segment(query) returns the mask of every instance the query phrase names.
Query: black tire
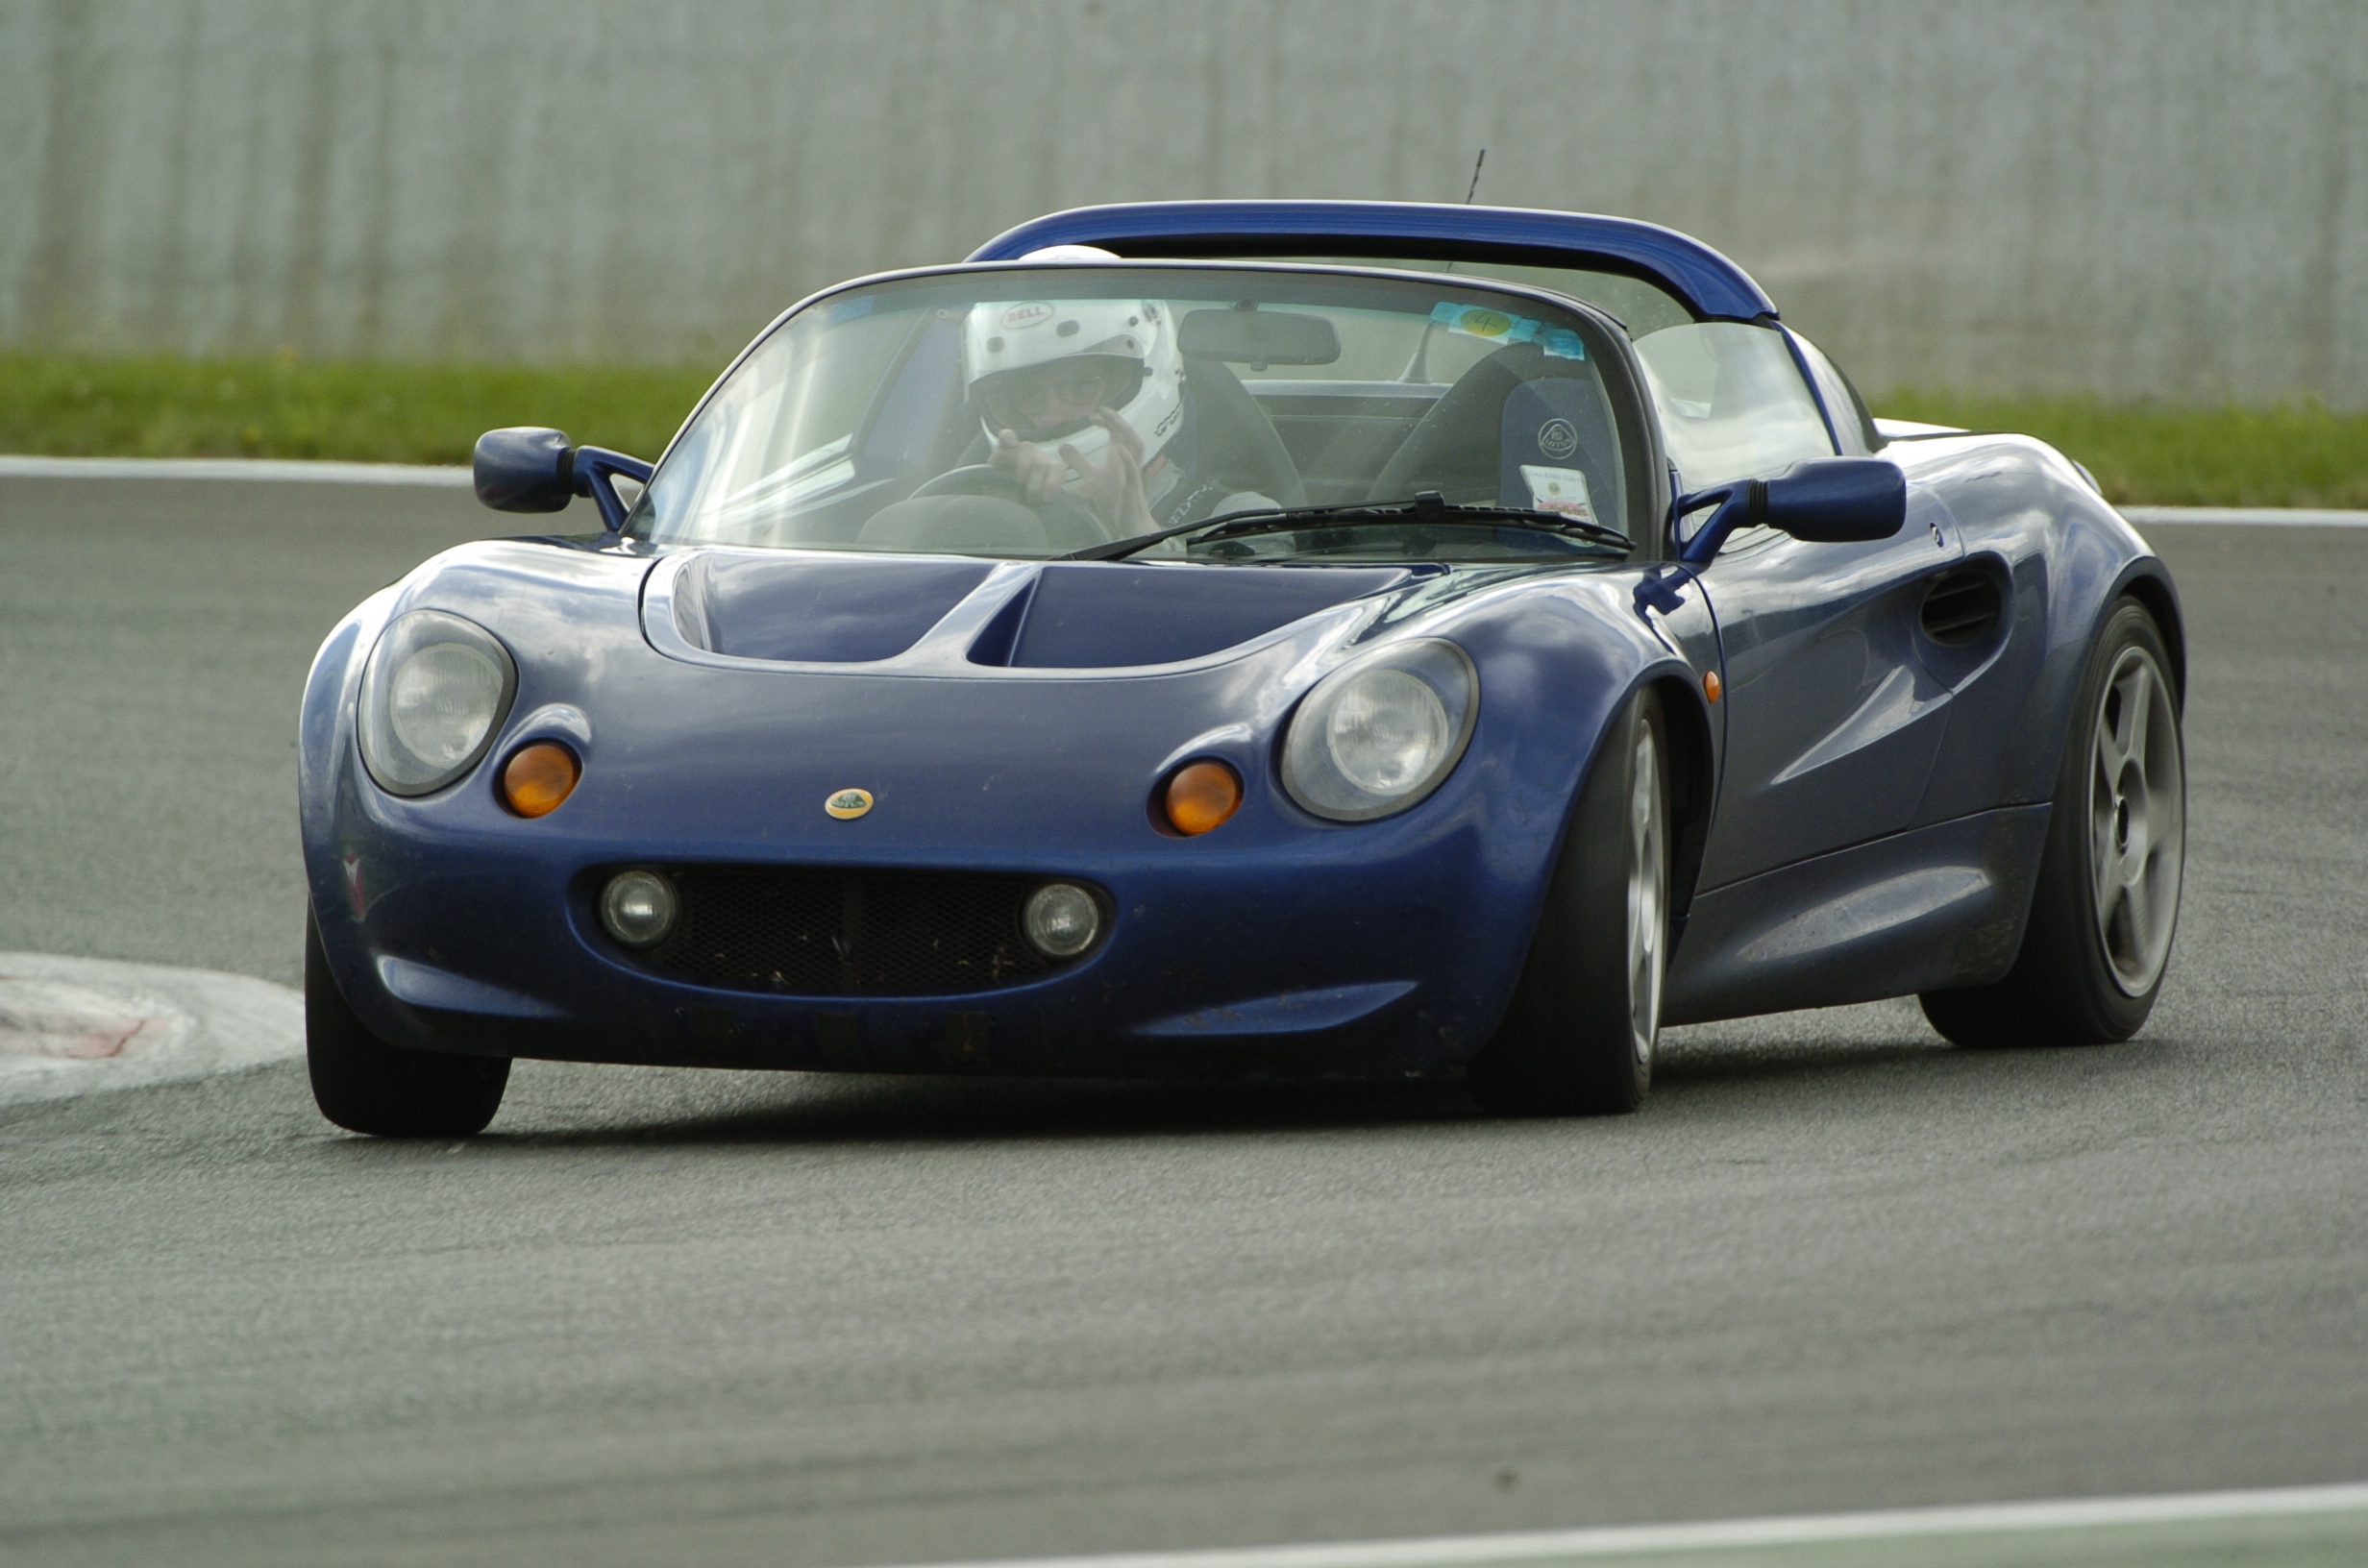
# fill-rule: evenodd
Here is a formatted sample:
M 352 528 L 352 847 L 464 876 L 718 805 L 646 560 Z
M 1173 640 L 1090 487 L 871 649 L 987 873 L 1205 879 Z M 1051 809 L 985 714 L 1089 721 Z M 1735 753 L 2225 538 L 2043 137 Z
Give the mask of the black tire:
M 330 971 L 313 918 L 307 912 L 305 979 L 308 1063 L 314 1099 L 325 1118 L 357 1133 L 398 1138 L 465 1138 L 481 1132 L 498 1112 L 510 1069 L 509 1059 L 419 1051 L 392 1045 L 372 1034 L 353 1013 Z
M 2155 620 L 2142 605 L 2125 598 L 2110 610 L 2090 652 L 2075 703 L 2028 923 L 2013 968 L 1993 985 L 1923 993 L 1919 1001 L 1936 1031 L 1961 1046 L 1998 1047 L 2109 1043 L 2127 1040 L 2144 1024 L 2159 992 L 2173 940 L 2183 863 L 2185 807 L 2183 744 L 2170 660 Z
M 1616 1115 L 1635 1111 L 1649 1091 L 1668 942 L 1670 836 L 1667 733 L 1657 696 L 1645 691 L 1609 726 L 1577 799 L 1533 942 L 1504 1020 L 1468 1070 L 1469 1090 L 1483 1109 L 1499 1115 Z

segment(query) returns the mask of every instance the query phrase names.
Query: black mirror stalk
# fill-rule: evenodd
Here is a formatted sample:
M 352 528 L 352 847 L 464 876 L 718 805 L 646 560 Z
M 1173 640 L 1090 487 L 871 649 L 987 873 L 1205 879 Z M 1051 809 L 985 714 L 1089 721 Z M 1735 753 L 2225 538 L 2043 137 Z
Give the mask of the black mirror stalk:
M 1717 508 L 1679 550 L 1680 559 L 1690 567 L 1708 566 L 1736 527 L 1767 525 L 1809 543 L 1873 541 L 1896 536 L 1906 519 L 1906 478 L 1899 466 L 1878 456 L 1804 459 L 1771 479 L 1740 479 L 1681 497 L 1672 506 L 1671 526 L 1709 505 Z

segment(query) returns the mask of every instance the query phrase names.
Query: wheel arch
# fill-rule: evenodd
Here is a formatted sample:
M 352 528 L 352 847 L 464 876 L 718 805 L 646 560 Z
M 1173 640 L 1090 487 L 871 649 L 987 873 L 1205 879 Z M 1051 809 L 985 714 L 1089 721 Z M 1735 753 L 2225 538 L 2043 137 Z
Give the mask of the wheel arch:
M 2097 625 L 2101 628 L 2113 604 L 2123 598 L 2133 599 L 2148 611 L 2161 636 L 2172 664 L 2171 674 L 2180 707 L 2183 713 L 2187 685 L 2186 639 L 2179 598 L 2166 567 L 2158 557 L 2146 557 L 2133 563 L 2098 611 Z

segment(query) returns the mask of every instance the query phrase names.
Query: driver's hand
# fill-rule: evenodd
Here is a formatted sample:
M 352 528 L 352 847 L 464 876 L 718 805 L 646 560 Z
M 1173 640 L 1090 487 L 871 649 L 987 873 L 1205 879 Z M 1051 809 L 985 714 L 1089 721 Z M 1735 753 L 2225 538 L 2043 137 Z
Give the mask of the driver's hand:
M 1022 441 L 1013 429 L 1000 430 L 988 459 L 990 466 L 1012 473 L 1029 504 L 1041 505 L 1051 502 L 1060 492 L 1068 478 L 1069 464 L 1036 445 Z
M 1144 443 L 1133 426 L 1114 411 L 1103 407 L 1090 417 L 1111 433 L 1104 463 L 1092 465 L 1073 445 L 1064 444 L 1058 449 L 1063 462 L 1079 476 L 1078 492 L 1116 539 L 1152 531 L 1154 525 L 1147 508 L 1143 465 Z

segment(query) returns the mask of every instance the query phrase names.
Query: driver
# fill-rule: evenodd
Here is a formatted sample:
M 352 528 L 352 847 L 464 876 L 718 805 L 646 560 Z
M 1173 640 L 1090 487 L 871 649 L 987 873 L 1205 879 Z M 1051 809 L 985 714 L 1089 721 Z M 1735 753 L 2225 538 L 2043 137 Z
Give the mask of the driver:
M 987 462 L 1010 475 L 1031 505 L 1043 506 L 1067 494 L 1088 507 L 1112 539 L 1126 538 L 1228 512 L 1274 506 L 1270 498 L 1190 473 L 1191 405 L 1172 316 L 1155 301 L 1044 301 L 982 303 L 969 310 L 963 353 L 970 399 L 993 446 Z

